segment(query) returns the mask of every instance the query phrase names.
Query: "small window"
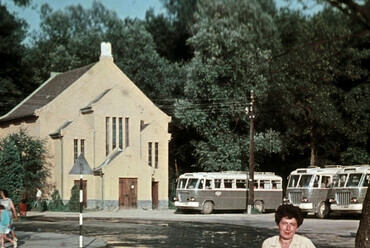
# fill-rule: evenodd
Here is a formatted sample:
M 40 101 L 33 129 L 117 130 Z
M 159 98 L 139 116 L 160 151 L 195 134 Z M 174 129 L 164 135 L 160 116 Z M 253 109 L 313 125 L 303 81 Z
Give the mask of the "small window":
M 281 181 L 276 180 L 272 180 L 272 188 L 275 189 L 281 189 L 282 185 L 281 187 Z
M 212 187 L 212 180 L 208 179 L 206 180 L 205 189 L 211 189 Z
M 254 189 L 258 189 L 258 181 L 254 181 Z
M 202 179 L 201 179 L 198 186 L 198 189 L 203 189 L 204 187 L 204 181 L 206 180 Z
M 314 181 L 313 186 L 314 188 L 318 188 L 319 186 L 320 178 L 321 177 L 317 175 L 314 177 Z
M 240 188 L 245 189 L 246 187 L 246 180 L 236 180 L 236 188 Z
M 232 185 L 233 179 L 224 179 L 224 188 L 232 188 Z
M 370 179 L 370 174 L 367 174 L 365 178 L 363 183 L 363 187 L 368 187 Z
M 321 188 L 329 188 L 330 186 L 331 179 L 330 176 L 322 176 L 321 181 Z
M 269 180 L 261 180 L 260 183 L 260 189 L 271 189 L 271 185 Z
M 217 188 L 221 188 L 221 179 L 215 179 L 214 182 L 214 187 Z

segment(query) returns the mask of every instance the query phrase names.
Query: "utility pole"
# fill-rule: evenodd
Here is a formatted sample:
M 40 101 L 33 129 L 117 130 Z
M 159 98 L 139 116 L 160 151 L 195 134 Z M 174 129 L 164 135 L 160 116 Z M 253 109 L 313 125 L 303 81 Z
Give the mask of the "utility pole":
M 246 114 L 249 115 L 250 121 L 250 148 L 249 169 L 249 178 L 248 183 L 249 187 L 248 200 L 247 214 L 251 214 L 253 206 L 254 206 L 254 122 L 255 114 L 254 99 L 253 90 L 251 90 L 251 98 L 250 109 L 246 108 Z

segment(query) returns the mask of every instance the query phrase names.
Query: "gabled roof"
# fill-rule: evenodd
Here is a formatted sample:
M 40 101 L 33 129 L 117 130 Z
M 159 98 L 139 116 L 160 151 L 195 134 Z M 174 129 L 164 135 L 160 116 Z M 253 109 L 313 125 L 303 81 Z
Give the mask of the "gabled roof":
M 94 64 L 90 64 L 90 65 L 63 73 L 57 75 L 48 80 L 23 101 L 8 113 L 0 118 L 0 122 L 12 120 L 31 116 L 35 116 L 35 110 L 41 108 L 49 103 L 57 97 L 61 93 L 70 86 L 78 79 L 90 69 Z
M 102 164 L 95 168 L 94 167 L 94 172 L 98 172 L 102 170 L 102 168 L 108 165 L 124 151 L 123 149 L 117 148 L 104 160 L 104 162 Z

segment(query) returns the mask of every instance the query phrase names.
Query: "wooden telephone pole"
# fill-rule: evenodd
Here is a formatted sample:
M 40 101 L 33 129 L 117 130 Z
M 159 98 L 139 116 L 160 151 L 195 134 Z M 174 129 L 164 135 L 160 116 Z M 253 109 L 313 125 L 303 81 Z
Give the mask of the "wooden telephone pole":
M 250 148 L 249 169 L 249 176 L 248 185 L 249 185 L 248 202 L 247 213 L 251 215 L 252 209 L 254 206 L 254 122 L 255 114 L 254 99 L 253 90 L 251 90 L 251 100 L 250 107 L 249 111 L 246 111 L 249 115 L 250 121 Z M 248 106 L 247 109 L 248 110 Z

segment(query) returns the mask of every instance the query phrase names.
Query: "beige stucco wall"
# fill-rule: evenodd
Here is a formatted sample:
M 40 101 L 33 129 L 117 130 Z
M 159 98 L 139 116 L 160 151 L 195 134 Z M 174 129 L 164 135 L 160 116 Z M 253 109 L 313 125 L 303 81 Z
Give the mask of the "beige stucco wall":
M 70 192 L 75 180 L 79 180 L 79 176 L 68 175 L 73 165 L 74 139 L 85 139 L 85 158 L 92 169 L 102 164 L 106 158 L 106 135 L 105 118 L 110 117 L 111 122 L 113 117 L 129 118 L 130 136 L 130 146 L 115 160 L 103 169 L 104 176 L 83 176 L 88 185 L 87 196 L 88 200 L 98 201 L 104 199 L 118 201 L 118 187 L 119 177 L 129 177 L 138 178 L 138 200 L 150 201 L 151 197 L 151 184 L 152 180 L 159 182 L 159 200 L 168 200 L 168 144 L 170 137 L 167 130 L 170 117 L 156 107 L 114 63 L 111 59 L 102 59 L 51 102 L 35 112 L 39 119 L 34 123 L 24 123 L 15 126 L 11 125 L 0 129 L 0 137 L 3 137 L 23 127 L 27 128 L 29 134 L 47 139 L 51 157 L 52 173 L 50 179 L 50 184 L 60 191 L 64 200 L 69 200 Z M 154 170 L 147 165 L 147 142 L 160 142 L 159 169 Z M 84 115 L 79 111 L 86 106 L 107 89 L 111 89 L 104 97 L 92 105 L 93 112 Z M 61 127 L 67 121 L 73 121 L 70 125 L 62 130 L 60 139 L 51 139 L 49 134 Z M 150 125 L 141 133 L 140 126 L 141 120 Z

